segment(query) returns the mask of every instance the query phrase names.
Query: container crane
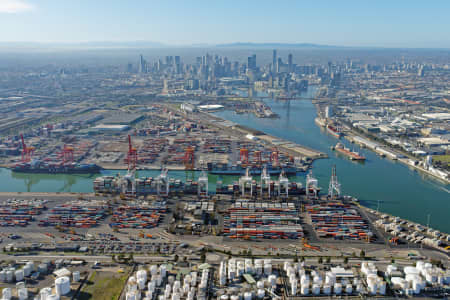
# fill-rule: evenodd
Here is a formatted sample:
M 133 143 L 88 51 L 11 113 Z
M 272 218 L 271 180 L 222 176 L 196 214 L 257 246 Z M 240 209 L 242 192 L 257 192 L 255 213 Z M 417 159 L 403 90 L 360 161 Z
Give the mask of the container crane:
M 331 199 L 335 199 L 340 197 L 341 193 L 341 186 L 337 179 L 336 170 L 336 166 L 333 166 L 332 171 L 331 179 L 330 179 L 328 195 L 330 198 Z
M 23 134 L 21 134 L 20 137 L 21 137 L 22 149 L 22 156 L 21 161 L 24 162 L 30 162 L 32 157 L 34 153 L 35 148 L 33 147 L 27 147 L 26 143 L 25 145 Z
M 185 169 L 189 170 L 193 170 L 195 166 L 195 161 L 194 148 L 190 146 L 186 148 L 185 153 L 183 160 L 184 160 Z
M 245 167 L 246 166 L 248 165 L 249 159 L 248 153 L 248 149 L 244 148 L 243 148 L 241 149 L 240 150 L 240 157 L 241 165 Z
M 136 168 L 138 158 L 137 155 L 137 149 L 132 146 L 131 137 L 132 136 L 128 135 L 128 141 L 129 147 L 127 156 L 128 170 L 135 170 Z
M 74 148 L 65 144 L 64 145 L 62 152 L 59 153 L 59 158 L 62 158 L 63 162 L 63 164 L 70 164 L 74 162 Z
M 273 167 L 274 166 L 278 166 L 279 162 L 279 153 L 277 149 L 274 149 L 271 154 L 270 157 L 270 161 Z

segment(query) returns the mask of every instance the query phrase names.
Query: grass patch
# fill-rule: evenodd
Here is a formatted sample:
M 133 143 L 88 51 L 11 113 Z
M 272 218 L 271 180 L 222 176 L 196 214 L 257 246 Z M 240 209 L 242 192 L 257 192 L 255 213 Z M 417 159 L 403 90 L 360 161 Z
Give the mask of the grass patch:
M 120 274 L 115 274 L 108 272 L 95 271 L 91 275 L 88 281 L 80 293 L 79 298 L 81 300 L 115 300 L 119 299 L 120 294 L 128 278 L 128 273 Z
M 439 161 L 445 164 L 446 163 L 447 165 L 450 164 L 450 155 L 434 155 L 433 157 L 433 161 Z

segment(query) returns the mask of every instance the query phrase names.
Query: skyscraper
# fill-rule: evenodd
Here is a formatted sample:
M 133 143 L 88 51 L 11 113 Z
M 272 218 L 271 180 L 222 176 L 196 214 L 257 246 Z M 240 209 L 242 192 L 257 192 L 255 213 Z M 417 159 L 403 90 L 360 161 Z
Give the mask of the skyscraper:
M 142 55 L 140 55 L 140 58 L 138 72 L 141 73 L 146 73 L 147 70 L 146 65 L 146 61 L 144 59 Z
M 275 48 L 273 51 L 273 55 L 272 70 L 273 73 L 277 73 L 277 51 Z
M 288 56 L 288 72 L 293 72 L 293 56 L 294 55 L 290 54 Z
M 253 70 L 257 69 L 256 68 L 256 54 L 251 55 L 253 56 L 248 57 L 248 69 Z

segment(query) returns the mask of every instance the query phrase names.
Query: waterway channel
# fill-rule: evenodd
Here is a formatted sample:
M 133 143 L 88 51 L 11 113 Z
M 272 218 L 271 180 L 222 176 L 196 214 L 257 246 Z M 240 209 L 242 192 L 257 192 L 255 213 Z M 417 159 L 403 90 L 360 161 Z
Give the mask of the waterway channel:
M 331 150 L 331 146 L 336 144 L 338 140 L 321 129 L 314 122 L 316 111 L 314 105 L 308 100 L 277 101 L 269 99 L 265 101 L 280 118 L 274 119 L 264 119 L 258 118 L 251 114 L 237 114 L 231 111 L 222 111 L 214 114 L 223 118 L 318 150 L 328 154 L 330 158 L 314 161 L 313 171 L 324 193 L 327 192 L 332 165 L 336 165 L 338 178 L 342 186 L 343 193 L 357 197 L 363 205 L 427 225 L 428 214 L 430 214 L 430 226 L 450 234 L 450 223 L 447 219 L 450 215 L 450 187 L 428 176 L 413 170 L 403 164 L 380 157 L 369 150 L 360 148 L 343 140 L 344 144 L 362 153 L 367 159 L 365 163 L 353 162 Z M 0 192 L 93 192 L 92 182 L 95 177 L 103 175 L 111 175 L 125 171 L 111 170 L 103 170 L 101 174 L 92 175 L 46 174 L 33 174 L 13 173 L 9 170 L 0 168 Z M 182 180 L 198 178 L 198 172 L 170 171 L 168 176 Z M 156 171 L 138 171 L 138 176 L 156 176 L 160 173 Z M 305 184 L 306 174 L 299 174 L 289 179 Z M 209 175 L 210 190 L 215 190 L 215 184 L 219 177 L 214 175 Z M 224 184 L 232 183 L 238 177 L 228 176 L 220 178 Z M 311 89 L 302 96 L 309 98 L 313 96 L 314 89 Z

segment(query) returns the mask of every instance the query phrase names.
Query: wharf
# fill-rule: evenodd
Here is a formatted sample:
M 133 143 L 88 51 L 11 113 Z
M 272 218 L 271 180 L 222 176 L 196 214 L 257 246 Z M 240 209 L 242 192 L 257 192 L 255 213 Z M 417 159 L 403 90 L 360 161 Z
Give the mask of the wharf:
M 226 131 L 232 134 L 236 135 L 237 132 L 240 136 L 253 135 L 258 139 L 253 141 L 255 142 L 267 146 L 268 144 L 292 155 L 299 155 L 310 159 L 314 159 L 327 158 L 327 154 L 290 141 L 286 140 L 267 134 L 263 132 L 241 126 L 237 124 L 232 123 L 226 120 L 211 114 L 205 113 L 198 113 L 206 121 L 211 125 L 221 130 Z

